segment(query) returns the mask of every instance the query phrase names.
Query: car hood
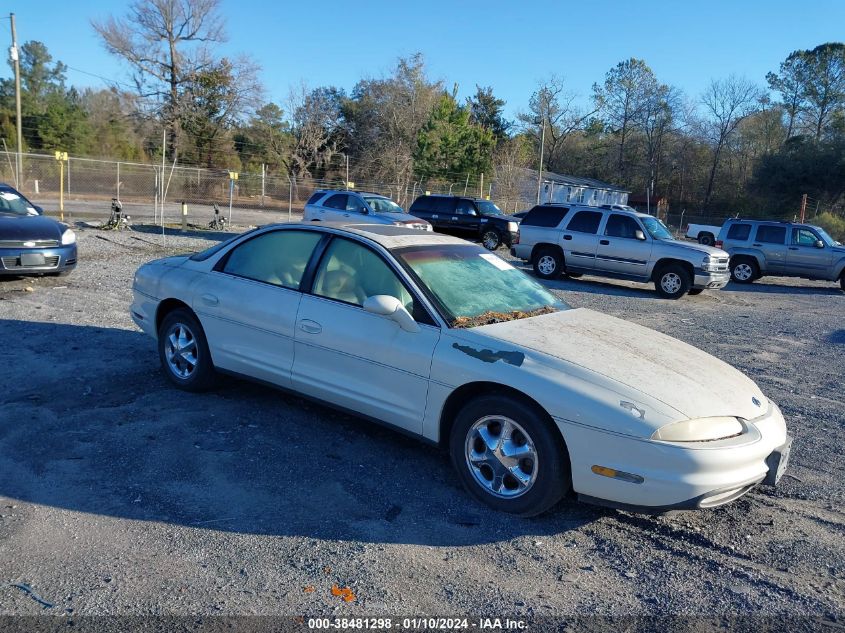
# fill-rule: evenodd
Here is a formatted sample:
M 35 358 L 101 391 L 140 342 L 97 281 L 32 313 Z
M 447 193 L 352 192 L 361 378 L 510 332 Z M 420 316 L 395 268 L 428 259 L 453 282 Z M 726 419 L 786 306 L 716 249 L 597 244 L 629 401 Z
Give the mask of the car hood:
M 419 224 L 421 223 L 425 224 L 429 223 L 425 220 L 413 215 L 405 213 L 396 213 L 391 212 L 387 213 L 374 213 L 375 217 L 385 220 L 392 223 L 404 223 Z
M 8 213 L 0 213 L 0 240 L 44 240 L 51 239 L 60 240 L 66 226 L 52 218 L 39 215 L 32 215 L 26 216 Z
M 662 403 L 688 418 L 731 416 L 753 419 L 765 413 L 767 401 L 755 383 L 730 365 L 699 349 L 676 339 L 639 325 L 587 309 L 579 308 L 530 318 L 482 326 L 467 331 L 530 350 L 533 356 L 540 355 L 561 361 L 566 365 L 580 367 L 615 382 L 627 391 L 632 389 Z
M 665 240 L 663 241 L 657 241 L 658 244 L 666 245 L 671 247 L 693 251 L 708 255 L 719 256 L 727 258 L 730 255 L 722 249 L 714 247 L 702 245 L 697 243 L 679 240 Z

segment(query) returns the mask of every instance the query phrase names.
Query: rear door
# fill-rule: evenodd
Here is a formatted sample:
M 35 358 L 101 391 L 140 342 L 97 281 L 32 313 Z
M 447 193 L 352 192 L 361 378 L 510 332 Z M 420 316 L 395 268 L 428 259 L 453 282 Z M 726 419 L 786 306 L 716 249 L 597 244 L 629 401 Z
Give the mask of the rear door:
M 560 236 L 560 245 L 564 252 L 565 262 L 568 269 L 573 267 L 591 270 L 596 267 L 596 253 L 598 245 L 598 230 L 603 218 L 603 212 L 596 210 L 580 210 L 572 214 Z
M 455 213 L 455 207 L 456 199 L 449 197 L 431 197 L 432 212 L 430 221 L 434 228 L 438 230 L 447 232 L 451 229 L 452 219 Z
M 761 223 L 756 228 L 751 246 L 762 251 L 766 260 L 766 272 L 775 274 L 788 272 L 786 263 L 787 255 L 787 249 L 786 242 L 788 233 L 786 224 L 771 224 Z
M 429 196 L 420 196 L 413 202 L 408 211 L 408 213 L 422 219 L 428 221 L 433 225 L 432 217 L 434 200 Z
M 832 250 L 824 244 L 819 235 L 809 227 L 792 227 L 790 243 L 788 248 L 786 265 L 791 274 L 813 278 L 827 278 L 827 272 L 832 262 Z M 823 247 L 817 247 L 818 241 L 822 241 Z
M 473 201 L 466 199 L 457 199 L 455 205 L 454 213 L 450 216 L 450 227 L 455 234 L 461 237 L 470 238 L 478 237 L 481 227 L 481 219 L 478 210 Z
M 214 270 L 201 277 L 192 288 L 193 294 L 192 306 L 204 329 L 215 366 L 290 388 L 294 346 L 294 325 L 301 298 L 299 286 L 313 250 L 322 238 L 322 232 L 301 230 L 277 230 L 262 233 L 238 245 L 217 264 Z
M 323 220 L 328 221 L 340 222 L 349 220 L 347 208 L 349 196 L 346 194 L 338 193 L 328 197 L 322 204 L 323 214 Z
M 638 277 L 647 277 L 648 264 L 653 246 L 651 237 L 634 217 L 625 214 L 615 213 L 608 213 L 604 227 L 603 234 L 598 241 L 596 253 L 596 269 L 610 272 Z M 636 235 L 638 231 L 644 236 L 644 240 L 637 239 Z

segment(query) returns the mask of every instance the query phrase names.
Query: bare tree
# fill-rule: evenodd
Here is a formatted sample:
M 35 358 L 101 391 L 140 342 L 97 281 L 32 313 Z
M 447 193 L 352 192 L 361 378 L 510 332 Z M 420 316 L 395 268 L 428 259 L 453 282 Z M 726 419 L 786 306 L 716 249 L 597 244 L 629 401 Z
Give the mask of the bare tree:
M 304 82 L 291 91 L 288 104 L 295 144 L 291 152 L 288 167 L 290 173 L 297 176 L 314 176 L 314 171 L 325 168 L 339 149 L 338 145 L 341 137 L 341 107 L 344 96 L 342 92 L 334 88 L 325 88 L 309 89 Z
M 527 180 L 527 170 L 531 162 L 531 155 L 530 142 L 523 134 L 518 136 L 502 141 L 496 150 L 493 157 L 494 164 L 495 196 L 506 212 L 512 209 L 515 211 L 518 204 L 523 202 L 523 188 Z
M 225 41 L 223 21 L 218 13 L 219 0 L 135 0 L 130 6 L 126 16 L 118 18 L 111 16 L 101 21 L 92 21 L 92 26 L 101 37 L 106 50 L 129 64 L 139 94 L 170 129 L 170 151 L 176 148 L 178 135 L 177 124 L 182 111 L 184 87 L 213 65 L 214 60 L 208 45 Z
M 760 89 L 751 81 L 733 75 L 725 79 L 711 81 L 701 100 L 704 106 L 708 120 L 706 132 L 712 147 L 712 160 L 708 182 L 703 202 L 703 209 L 707 210 L 710 203 L 716 174 L 723 149 L 731 136 L 742 121 L 756 110 L 760 95 Z

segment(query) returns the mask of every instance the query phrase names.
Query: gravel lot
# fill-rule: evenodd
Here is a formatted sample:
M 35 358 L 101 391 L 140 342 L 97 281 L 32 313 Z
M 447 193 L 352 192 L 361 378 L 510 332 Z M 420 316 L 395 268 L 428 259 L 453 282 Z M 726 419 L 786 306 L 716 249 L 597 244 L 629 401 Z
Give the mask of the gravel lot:
M 460 488 L 445 454 L 392 432 L 263 387 L 229 379 L 216 393 L 195 395 L 174 391 L 160 372 L 154 343 L 135 328 L 128 315 L 133 270 L 150 258 L 207 247 L 208 238 L 169 236 L 163 249 L 160 234 L 132 231 L 119 233 L 79 230 L 80 265 L 71 276 L 0 280 L 0 360 L 7 376 L 0 402 L 0 614 L 102 615 L 231 614 L 439 615 L 521 616 L 686 614 L 810 616 L 842 622 L 845 609 L 845 405 L 842 376 L 845 371 L 845 295 L 832 283 L 771 279 L 675 301 L 658 300 L 651 287 L 589 278 L 548 284 L 572 306 L 585 306 L 651 327 L 702 348 L 745 371 L 782 407 L 795 440 L 790 469 L 777 489 L 758 489 L 725 508 L 655 517 L 622 513 L 567 501 L 553 512 L 530 521 L 496 514 L 475 503 Z M 356 598 L 348 603 L 330 592 L 333 584 L 353 589 Z

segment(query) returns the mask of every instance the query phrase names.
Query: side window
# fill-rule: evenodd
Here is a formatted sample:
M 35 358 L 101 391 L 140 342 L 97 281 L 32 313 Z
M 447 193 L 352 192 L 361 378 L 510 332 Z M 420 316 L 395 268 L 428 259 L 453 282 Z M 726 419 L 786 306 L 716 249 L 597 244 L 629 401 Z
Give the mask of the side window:
M 321 198 L 325 195 L 325 192 L 319 192 L 319 191 L 312 194 L 306 203 L 307 204 L 314 204 Z
M 815 246 L 816 242 L 819 241 L 819 237 L 812 231 L 808 229 L 798 228 L 794 228 L 792 232 L 792 242 L 794 245 L 807 246 Z
M 417 211 L 432 212 L 432 202 L 430 197 L 426 196 L 420 196 L 414 201 L 409 210 L 412 211 Z
M 322 206 L 335 209 L 342 210 L 346 210 L 348 197 L 347 194 L 336 194 L 331 196 L 326 200 Z
M 556 227 L 559 225 L 569 211 L 569 207 L 559 207 L 535 206 L 524 218 L 520 224 L 524 226 L 534 226 L 547 228 Z
M 315 295 L 361 306 L 368 297 L 376 295 L 388 295 L 398 298 L 413 316 L 416 312 L 416 307 L 412 296 L 398 277 L 382 258 L 365 246 L 352 241 L 336 237 L 331 243 L 323 257 L 316 273 L 313 289 Z
M 636 231 L 643 231 L 640 226 L 632 217 L 614 213 L 609 216 L 606 226 L 605 233 L 606 236 L 630 239 L 636 239 Z
M 732 224 L 728 230 L 727 239 L 744 241 L 749 238 L 751 230 L 751 224 Z
M 361 199 L 356 196 L 352 195 L 347 195 L 347 201 L 345 210 L 352 212 L 360 213 L 364 213 L 366 207 L 364 203 Z
M 575 232 L 587 233 L 592 234 L 596 234 L 602 218 L 602 212 L 586 211 L 578 211 L 568 223 L 567 230 Z
M 447 197 L 440 197 L 436 198 L 432 198 L 433 206 L 433 212 L 441 214 L 450 214 L 454 212 L 455 208 L 455 199 Z
M 774 244 L 785 244 L 786 230 L 785 226 L 764 225 L 759 225 L 757 229 L 755 242 Z
M 470 216 L 476 214 L 476 210 L 474 205 L 470 200 L 461 199 L 457 201 L 455 209 L 455 213 L 459 215 L 463 215 Z
M 245 278 L 293 289 L 298 289 L 308 262 L 315 247 L 321 238 L 321 233 L 309 231 L 275 231 L 264 233 L 237 246 L 229 255 L 223 267 L 222 272 Z

